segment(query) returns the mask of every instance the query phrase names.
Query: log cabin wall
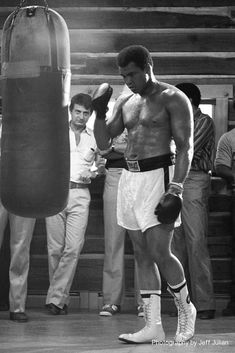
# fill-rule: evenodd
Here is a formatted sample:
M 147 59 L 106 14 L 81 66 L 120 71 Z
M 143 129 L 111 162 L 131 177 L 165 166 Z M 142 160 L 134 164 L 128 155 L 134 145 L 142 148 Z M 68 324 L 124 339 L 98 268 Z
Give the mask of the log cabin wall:
M 123 82 L 118 73 L 115 61 L 117 52 L 125 46 L 132 44 L 142 44 L 149 49 L 153 57 L 156 77 L 160 80 L 173 84 L 185 81 L 192 81 L 200 87 L 204 102 L 213 104 L 213 115 L 216 126 L 216 142 L 222 133 L 235 126 L 234 82 L 235 76 L 235 0 L 75 0 L 47 0 L 49 7 L 60 13 L 66 21 L 69 29 L 71 45 L 71 60 L 72 78 L 71 95 L 78 92 L 91 93 L 98 84 L 108 81 L 114 88 L 113 100 L 123 91 Z M 78 265 L 71 292 L 79 301 L 81 307 L 95 308 L 101 305 L 103 255 L 104 251 L 102 202 L 103 178 L 98 178 L 91 186 L 92 200 L 85 244 Z M 231 198 L 221 192 L 223 181 L 214 177 L 210 201 L 209 233 L 208 244 L 213 267 L 214 283 L 217 301 L 221 299 L 227 300 L 231 289 L 231 244 L 232 238 L 231 215 Z M 31 247 L 31 263 L 28 287 L 30 295 L 45 295 L 48 287 L 47 256 L 45 223 L 43 219 L 37 219 Z M 127 236 L 125 253 L 126 269 L 126 303 L 130 304 L 129 297 L 133 299 L 133 253 L 130 241 Z M 5 20 L 20 2 L 15 0 L 0 0 L 0 34 Z M 43 1 L 29 1 L 24 5 L 44 5 Z

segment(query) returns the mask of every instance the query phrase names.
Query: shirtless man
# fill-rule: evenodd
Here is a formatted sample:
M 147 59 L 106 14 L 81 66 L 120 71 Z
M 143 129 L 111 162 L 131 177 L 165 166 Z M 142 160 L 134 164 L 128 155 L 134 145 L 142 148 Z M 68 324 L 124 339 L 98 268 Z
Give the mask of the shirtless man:
M 112 138 L 121 134 L 125 127 L 128 131 L 127 148 L 125 154 L 128 170 L 124 169 L 120 179 L 117 204 L 117 211 L 118 223 L 128 231 L 132 240 L 136 260 L 138 268 L 141 293 L 144 303 L 145 319 L 146 323 L 143 329 L 132 334 L 121 334 L 118 339 L 128 343 L 142 343 L 164 341 L 165 335 L 161 321 L 160 296 L 161 292 L 160 277 L 158 268 L 167 281 L 169 292 L 173 295 L 178 311 L 178 325 L 175 337 L 175 342 L 185 342 L 193 337 L 196 317 L 196 310 L 189 297 L 187 286 L 183 269 L 181 264 L 171 251 L 171 243 L 174 227 L 180 224 L 179 214 L 182 201 L 183 184 L 189 170 L 193 152 L 193 116 L 190 102 L 186 96 L 176 88 L 168 84 L 156 80 L 153 71 L 153 61 L 147 49 L 141 46 L 129 46 L 121 51 L 117 58 L 119 71 L 125 83 L 133 93 L 128 96 L 120 96 L 115 105 L 112 117 L 106 122 L 105 115 L 107 105 L 112 93 L 112 88 L 107 84 L 102 84 L 93 94 L 93 107 L 96 112 L 94 131 L 99 149 L 107 149 Z M 176 146 L 177 156 L 174 163 L 174 152 Z M 143 236 L 136 231 L 141 229 Z

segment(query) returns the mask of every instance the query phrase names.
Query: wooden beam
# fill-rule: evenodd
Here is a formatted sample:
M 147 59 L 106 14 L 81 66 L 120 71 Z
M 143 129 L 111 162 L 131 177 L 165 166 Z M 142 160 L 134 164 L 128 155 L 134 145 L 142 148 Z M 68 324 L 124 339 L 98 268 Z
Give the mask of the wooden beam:
M 235 51 L 235 28 L 220 29 L 214 28 L 192 28 L 188 29 L 73 29 L 69 30 L 70 38 L 71 52 L 76 52 L 81 53 L 85 52 L 96 53 L 119 52 L 122 48 L 131 44 L 138 44 L 146 46 L 150 52 L 230 52 Z M 2 30 L 0 30 L 0 39 L 2 35 Z
M 83 92 L 92 93 L 95 88 L 99 85 L 105 82 L 109 82 L 114 88 L 113 98 L 117 97 L 121 94 L 124 87 L 122 78 L 118 76 L 112 75 L 73 75 L 71 82 L 71 95 L 72 95 L 78 92 Z M 220 86 L 233 85 L 235 81 L 235 75 L 157 75 L 156 78 L 161 81 L 175 85 L 182 82 L 192 82 L 198 85 L 216 85 Z M 2 93 L 2 84 L 0 79 L 0 98 Z M 230 97 L 231 93 L 230 91 L 229 95 Z
M 235 101 L 234 99 L 230 99 L 229 102 L 228 110 L 228 114 L 229 124 L 233 124 L 234 126 L 235 122 Z
M 136 8 L 126 8 L 125 11 L 121 8 L 96 8 L 92 7 L 70 8 L 58 8 L 57 10 L 64 18 L 69 28 L 151 28 L 193 28 L 197 27 L 206 28 L 227 28 L 235 26 L 234 21 L 228 11 L 224 12 L 224 8 L 220 12 L 219 8 L 214 12 L 204 9 L 206 11 L 187 11 L 187 14 L 182 11 L 178 11 L 176 7 L 173 13 L 170 8 L 152 8 L 150 9 L 146 8 L 142 9 Z M 0 27 L 1 29 L 8 15 L 12 12 L 13 8 L 0 8 Z
M 203 99 L 210 99 L 223 98 L 225 97 L 233 99 L 233 85 L 223 84 L 216 84 L 212 85 L 204 84 L 198 84 L 198 86 L 201 92 L 202 98 Z M 73 84 L 71 87 L 71 91 L 70 95 L 72 96 L 77 93 L 80 92 L 84 92 L 90 94 L 97 88 L 98 84 L 86 84 L 88 85 L 82 84 L 76 84 L 78 85 Z M 115 84 L 117 85 L 112 85 L 113 89 L 113 93 L 112 98 L 115 99 L 121 94 L 123 93 L 127 93 L 129 91 L 127 87 L 123 84 Z M 185 82 L 185 79 L 180 80 L 182 81 L 177 82 L 177 83 L 181 82 Z M 172 81 L 171 84 L 176 84 L 176 83 Z M 195 82 L 195 77 L 193 81 L 191 82 Z M 93 222 L 94 224 L 94 220 L 93 218 Z
M 235 52 L 198 53 L 183 53 L 185 52 L 177 53 L 170 53 L 152 53 L 155 70 L 158 75 L 229 75 L 235 75 Z M 71 70 L 73 75 L 118 75 L 118 70 L 116 62 L 116 53 L 71 53 Z
M 230 84 L 234 84 L 235 80 L 235 75 L 157 75 L 157 79 L 174 85 L 181 82 L 193 82 L 196 84 L 208 84 L 212 85 L 215 84 L 219 85 Z M 108 82 L 113 85 L 122 85 L 123 81 L 121 77 L 113 75 L 72 75 L 72 86 L 79 85 L 77 86 L 88 85 L 98 85 L 104 82 Z
M 173 55 L 170 53 L 152 53 L 155 70 L 158 75 L 205 75 L 209 74 L 216 75 L 235 75 L 235 60 L 234 53 L 230 53 L 219 56 L 218 53 L 208 54 L 198 53 L 198 56 L 194 53 L 181 53 Z M 78 74 L 87 75 L 95 74 L 98 75 L 116 75 L 118 72 L 116 61 L 116 56 L 111 53 L 105 55 L 101 54 L 87 55 L 71 53 L 71 61 L 72 65 L 71 68 L 74 75 Z
M 112 6 L 102 7 L 97 6 L 91 7 L 85 7 L 87 6 L 79 7 L 78 6 L 72 7 L 63 6 L 58 8 L 57 7 L 57 11 L 61 13 L 66 14 L 78 13 L 81 11 L 95 12 L 102 13 L 109 12 L 111 11 L 115 13 L 125 12 L 136 13 L 150 13 L 155 12 L 166 13 L 187 14 L 191 14 L 199 16 L 202 15 L 210 15 L 230 17 L 232 8 L 227 6 L 219 7 L 168 7 L 170 6 L 164 7 L 155 6 L 149 7 L 144 6 L 138 7 L 121 7 L 123 6 L 117 7 L 110 7 Z M 6 10 L 14 11 L 14 8 L 6 7 Z M 3 9 L 4 12 L 4 8 L 0 8 L 0 12 Z
M 219 138 L 220 138 L 223 133 L 227 132 L 228 128 L 228 98 L 217 98 L 216 101 L 214 117 L 215 129 L 216 132 L 215 137 L 215 146 L 217 146 Z
M 207 29 L 209 28 L 171 29 L 128 29 L 71 29 L 70 34 L 71 52 L 119 52 L 122 48 L 131 44 L 138 44 L 146 46 L 151 52 L 181 52 L 195 52 L 226 51 L 228 52 L 235 51 L 235 28 L 219 29 L 215 28 Z
M 169 51 L 165 52 L 151 52 L 151 55 L 153 59 L 166 58 L 182 58 L 180 57 L 195 58 L 221 58 L 226 59 L 231 58 L 235 58 L 235 51 L 229 51 L 231 52 L 223 51 L 224 52 L 220 51 L 213 52 L 215 51 L 208 52 L 210 51 L 204 52 L 202 51 L 198 52 L 194 52 L 186 51 L 188 52 L 176 51 Z M 102 52 L 91 53 L 89 52 L 72 52 L 71 54 L 71 58 L 74 63 L 75 63 L 80 60 L 94 59 L 97 60 L 107 58 L 105 59 L 115 60 L 117 56 L 117 53 L 111 52 L 104 53 Z
M 201 92 L 202 99 L 210 99 L 223 98 L 225 97 L 230 98 L 232 99 L 234 94 L 233 89 L 233 85 L 223 84 L 225 85 L 215 85 L 217 84 L 211 85 L 200 85 L 201 84 L 198 85 Z
M 51 8 L 55 7 L 55 8 L 63 6 L 71 7 L 78 6 L 76 7 L 85 6 L 94 6 L 105 7 L 109 6 L 116 7 L 122 6 L 123 7 L 143 7 L 143 4 L 145 7 L 149 6 L 151 7 L 156 5 L 162 7 L 190 7 L 209 7 L 230 6 L 234 5 L 234 0 L 190 0 L 190 2 L 187 0 L 158 0 L 156 3 L 156 0 L 94 0 L 51 0 L 47 2 Z M 0 7 L 4 7 L 9 6 L 14 7 L 19 5 L 20 0 L 1 0 Z M 43 1 L 28 0 L 27 3 L 29 5 L 38 4 L 43 5 Z
M 223 6 L 230 6 L 234 5 L 234 0 L 190 0 L 190 2 L 187 0 L 158 0 L 156 3 L 156 0 L 95 0 L 48 0 L 50 7 L 58 7 L 65 6 L 69 7 L 78 6 L 121 6 L 132 7 L 136 6 L 137 7 L 148 6 L 156 6 L 157 2 L 157 5 L 162 7 L 166 6 L 171 7 L 183 7 L 187 6 L 198 7 L 208 6 L 212 7 Z M 0 7 L 13 6 L 19 6 L 19 0 L 1 0 Z M 31 5 L 36 3 L 39 4 L 43 4 L 43 1 L 28 0 L 27 4 Z

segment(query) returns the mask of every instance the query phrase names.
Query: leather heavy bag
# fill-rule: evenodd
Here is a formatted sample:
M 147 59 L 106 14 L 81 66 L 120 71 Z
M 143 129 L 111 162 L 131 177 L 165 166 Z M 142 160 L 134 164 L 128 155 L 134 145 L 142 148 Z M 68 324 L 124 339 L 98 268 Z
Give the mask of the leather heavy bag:
M 69 34 L 65 21 L 57 12 L 42 6 L 28 6 L 19 8 L 8 17 L 3 27 L 2 40 L 2 116 L 1 167 L 1 199 L 4 206 L 9 212 L 25 217 L 41 218 L 57 214 L 66 206 L 69 187 L 70 159 L 69 140 L 68 110 L 70 87 L 70 53 Z

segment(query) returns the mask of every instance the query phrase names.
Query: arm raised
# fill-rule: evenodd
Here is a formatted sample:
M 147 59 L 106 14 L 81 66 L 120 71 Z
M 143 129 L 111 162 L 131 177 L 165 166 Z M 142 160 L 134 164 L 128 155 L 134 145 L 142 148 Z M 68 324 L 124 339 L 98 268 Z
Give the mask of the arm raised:
M 111 117 L 107 119 L 103 118 L 99 118 L 98 114 L 95 119 L 94 128 L 94 134 L 96 139 L 97 145 L 100 150 L 104 150 L 108 149 L 111 145 L 112 141 L 113 138 L 119 135 L 123 132 L 125 127 L 124 124 L 122 114 L 122 108 L 124 103 L 126 102 L 127 98 L 126 96 L 120 96 L 115 103 Z

